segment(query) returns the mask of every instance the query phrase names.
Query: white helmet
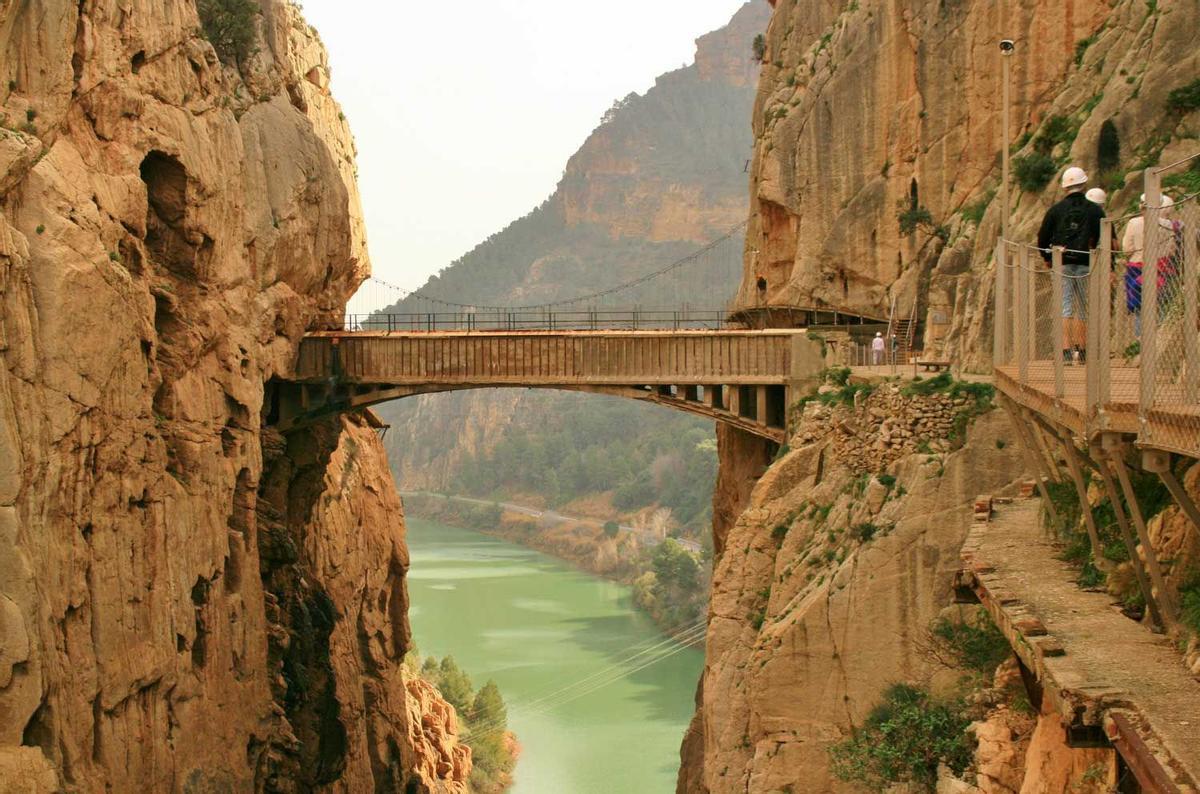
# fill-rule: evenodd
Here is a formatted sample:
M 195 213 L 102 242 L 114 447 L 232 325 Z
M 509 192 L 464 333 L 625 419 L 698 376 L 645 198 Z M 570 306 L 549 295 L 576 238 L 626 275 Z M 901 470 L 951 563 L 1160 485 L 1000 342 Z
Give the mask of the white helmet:
M 1088 175 L 1083 169 L 1076 166 L 1073 166 L 1066 169 L 1062 176 L 1061 184 L 1063 189 L 1067 189 L 1088 183 Z
M 1159 209 L 1166 209 L 1172 207 L 1174 203 L 1173 199 L 1168 195 L 1161 195 L 1161 204 Z M 1144 207 L 1146 204 L 1146 195 L 1144 193 L 1140 195 L 1139 200 L 1140 205 Z
M 881 337 L 882 335 L 882 333 L 881 332 L 877 332 L 876 335 L 876 337 Z
M 1097 187 L 1088 190 L 1085 195 L 1088 200 L 1102 207 L 1105 205 L 1107 197 L 1106 192 L 1102 189 Z

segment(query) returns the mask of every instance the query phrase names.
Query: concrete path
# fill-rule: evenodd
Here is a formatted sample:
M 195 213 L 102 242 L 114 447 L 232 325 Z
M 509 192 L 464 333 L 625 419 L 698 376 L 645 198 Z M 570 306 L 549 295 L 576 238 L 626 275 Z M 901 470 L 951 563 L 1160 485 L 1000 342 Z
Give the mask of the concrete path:
M 1104 720 L 1108 711 L 1125 710 L 1138 714 L 1150 755 L 1158 757 L 1180 790 L 1195 790 L 1200 779 L 1200 683 L 1186 669 L 1182 657 L 1167 638 L 1122 615 L 1107 593 L 1086 591 L 1076 585 L 1077 571 L 1058 559 L 1061 551 L 1042 530 L 1037 499 L 1022 499 L 998 505 L 990 523 L 975 523 L 963 551 L 988 609 L 1022 639 L 1047 688 L 1053 688 L 1063 700 L 1081 705 Z

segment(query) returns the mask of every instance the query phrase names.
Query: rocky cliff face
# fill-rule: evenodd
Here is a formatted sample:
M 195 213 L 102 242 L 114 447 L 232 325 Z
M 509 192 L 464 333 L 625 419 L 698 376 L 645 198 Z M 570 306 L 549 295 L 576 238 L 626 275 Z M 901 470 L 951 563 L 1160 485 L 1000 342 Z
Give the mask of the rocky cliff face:
M 1014 38 L 1012 142 L 1016 158 L 1044 151 L 1059 171 L 1068 161 L 1085 167 L 1114 193 L 1108 205 L 1120 213 L 1141 190 L 1140 168 L 1197 147 L 1195 117 L 1167 110 L 1166 94 L 1200 74 L 1200 58 L 1187 39 L 1200 20 L 1194 2 L 1075 0 L 1049 5 L 1028 0 L 1010 4 L 922 2 L 898 5 L 869 0 L 847 3 L 778 0 L 768 31 L 754 119 L 756 139 L 746 273 L 739 296 L 741 305 L 824 305 L 884 317 L 893 301 L 905 318 L 915 304 L 929 344 L 950 357 L 984 370 L 990 345 L 990 258 L 1001 214 L 996 196 L 1000 173 L 1001 125 L 1000 35 Z M 1057 175 L 1026 193 L 1013 180 L 1014 234 L 1031 238 L 1046 207 L 1058 198 Z M 1118 136 L 1117 164 L 1102 174 L 1098 141 L 1101 127 L 1110 120 Z M 909 234 L 900 227 L 903 212 L 916 224 Z M 1063 119 L 1054 132 L 1044 123 L 1053 116 Z
M 194 4 L 0 2 L 4 55 L 0 66 L 0 665 L 0 781 L 36 780 L 35 790 L 364 790 L 405 780 L 432 790 L 461 790 L 469 760 L 455 742 L 453 714 L 397 671 L 406 643 L 402 523 L 377 439 L 362 426 L 338 423 L 278 437 L 261 429 L 271 377 L 289 371 L 303 330 L 325 313 L 336 313 L 368 270 L 350 134 L 328 89 L 325 51 L 294 5 L 270 0 L 248 18 L 251 50 L 222 60 L 203 36 L 195 5 Z

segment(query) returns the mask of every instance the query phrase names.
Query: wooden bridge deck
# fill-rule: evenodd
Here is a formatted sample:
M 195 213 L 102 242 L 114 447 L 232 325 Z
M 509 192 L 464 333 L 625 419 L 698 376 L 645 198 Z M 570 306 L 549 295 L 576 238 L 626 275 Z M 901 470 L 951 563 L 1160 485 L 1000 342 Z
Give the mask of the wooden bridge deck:
M 413 394 L 491 387 L 554 388 L 616 395 L 655 402 L 724 421 L 776 441 L 783 439 L 787 405 L 797 396 L 791 393 L 796 384 L 815 375 L 822 366 L 818 346 L 797 329 L 739 330 L 590 330 L 391 332 L 315 332 L 304 338 L 294 374 L 288 380 L 300 390 L 285 413 L 293 417 L 312 414 L 314 410 L 351 410 Z
M 1141 445 L 1164 449 L 1193 457 L 1200 457 L 1200 435 L 1195 431 L 1200 417 L 1200 404 L 1185 398 L 1182 386 L 1161 387 L 1158 392 L 1159 405 L 1139 417 L 1140 367 L 1114 364 L 1110 367 L 1108 399 L 1099 413 L 1088 411 L 1086 390 L 1086 368 L 1082 366 L 1065 367 L 1063 397 L 1056 396 L 1054 363 L 1042 360 L 1029 362 L 1025 382 L 1021 382 L 1017 365 L 998 366 L 995 371 L 995 385 L 1017 403 L 1070 430 L 1081 438 L 1090 439 L 1101 431 L 1139 436 Z

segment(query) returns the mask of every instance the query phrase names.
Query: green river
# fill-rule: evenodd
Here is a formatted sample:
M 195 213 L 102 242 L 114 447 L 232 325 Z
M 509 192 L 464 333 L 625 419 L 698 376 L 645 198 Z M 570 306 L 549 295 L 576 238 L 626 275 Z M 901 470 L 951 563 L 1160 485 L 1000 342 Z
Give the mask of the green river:
M 650 621 L 632 606 L 629 588 L 578 571 L 551 557 L 482 533 L 410 518 L 408 522 L 410 615 L 415 641 L 422 655 L 452 655 L 478 688 L 490 678 L 497 682 L 509 707 L 509 724 L 522 746 L 513 792 L 520 794 L 649 794 L 674 792 L 680 742 L 692 713 L 695 687 L 703 664 L 702 652 L 666 642 Z

